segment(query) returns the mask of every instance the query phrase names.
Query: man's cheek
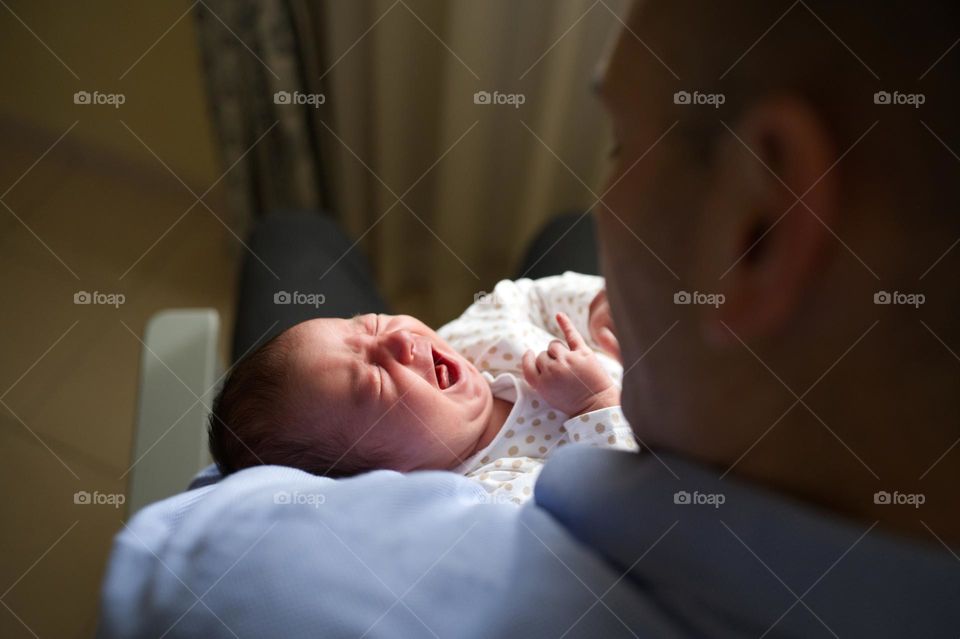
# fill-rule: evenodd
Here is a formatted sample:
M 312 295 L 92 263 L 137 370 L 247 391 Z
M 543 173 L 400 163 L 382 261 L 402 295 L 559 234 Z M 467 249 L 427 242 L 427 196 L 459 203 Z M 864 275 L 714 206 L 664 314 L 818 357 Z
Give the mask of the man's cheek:
M 606 212 L 597 214 L 597 222 L 602 274 L 607 278 L 607 287 L 608 291 L 619 288 L 621 278 L 629 278 L 629 270 L 626 274 L 623 269 L 631 267 L 630 252 L 636 249 L 636 246 L 631 246 L 627 239 L 635 241 L 612 214 Z M 614 297 L 608 294 L 612 308 L 615 304 Z
M 637 176 L 632 174 L 623 177 L 619 182 L 615 182 L 612 188 L 607 191 L 602 200 L 595 208 L 595 214 L 602 248 L 608 248 L 616 253 L 631 245 L 626 240 L 636 241 L 633 235 L 636 231 L 638 212 L 640 208 L 640 202 L 637 196 L 641 191 L 636 183 Z
M 616 335 L 621 353 L 621 360 L 626 364 L 634 361 L 642 354 L 641 346 L 635 334 L 636 329 L 641 323 L 644 305 L 639 298 L 642 285 L 639 276 L 635 272 L 635 256 L 630 255 L 637 250 L 635 246 L 623 250 L 625 246 L 613 232 L 614 239 L 601 241 L 601 258 L 603 273 L 606 277 L 606 286 L 611 317 L 616 328 Z M 636 241 L 630 236 L 630 240 Z

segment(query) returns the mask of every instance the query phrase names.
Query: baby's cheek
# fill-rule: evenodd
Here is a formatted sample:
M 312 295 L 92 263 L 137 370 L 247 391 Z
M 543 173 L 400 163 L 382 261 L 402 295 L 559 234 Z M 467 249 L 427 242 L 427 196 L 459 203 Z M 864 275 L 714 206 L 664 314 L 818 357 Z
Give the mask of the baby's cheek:
M 400 437 L 407 441 L 416 440 L 422 440 L 429 436 L 430 430 L 435 428 L 434 423 L 437 419 L 436 412 L 438 398 L 428 391 L 414 389 L 403 395 L 392 405 L 387 406 L 384 421 L 388 424 L 387 428 L 379 429 L 386 431 L 386 435 L 397 441 Z

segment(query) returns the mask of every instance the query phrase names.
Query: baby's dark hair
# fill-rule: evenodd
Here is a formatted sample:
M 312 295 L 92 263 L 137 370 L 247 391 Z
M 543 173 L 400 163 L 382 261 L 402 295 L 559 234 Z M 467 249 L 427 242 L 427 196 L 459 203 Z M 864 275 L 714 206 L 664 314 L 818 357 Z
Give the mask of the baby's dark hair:
M 209 452 L 223 476 L 257 465 L 282 465 L 297 468 L 317 475 L 343 477 L 378 468 L 384 468 L 385 457 L 376 451 L 365 452 L 350 443 L 340 429 L 329 428 L 325 431 L 312 421 L 297 395 L 297 384 L 291 375 L 292 354 L 297 345 L 289 330 L 273 338 L 237 363 L 215 399 L 208 425 Z

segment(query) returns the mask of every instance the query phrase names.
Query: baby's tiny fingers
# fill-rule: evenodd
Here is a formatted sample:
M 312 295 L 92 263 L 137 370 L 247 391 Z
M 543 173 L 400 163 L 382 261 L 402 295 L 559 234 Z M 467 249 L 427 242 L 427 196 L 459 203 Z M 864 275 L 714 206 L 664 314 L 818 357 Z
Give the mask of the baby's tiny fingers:
M 530 386 L 535 386 L 537 381 L 538 373 L 536 366 L 534 353 L 530 350 L 527 350 L 522 357 L 522 369 L 525 379 Z
M 577 350 L 581 348 L 585 348 L 586 344 L 582 337 L 575 327 L 572 321 L 565 313 L 559 312 L 556 317 L 557 322 L 569 346 L 570 350 Z
M 539 354 L 536 358 L 536 366 L 538 373 L 543 374 L 549 367 L 551 362 L 553 361 L 548 353 L 545 351 Z
M 558 359 L 565 350 L 567 350 L 567 345 L 559 340 L 552 340 L 548 346 L 547 351 L 550 357 L 554 359 Z

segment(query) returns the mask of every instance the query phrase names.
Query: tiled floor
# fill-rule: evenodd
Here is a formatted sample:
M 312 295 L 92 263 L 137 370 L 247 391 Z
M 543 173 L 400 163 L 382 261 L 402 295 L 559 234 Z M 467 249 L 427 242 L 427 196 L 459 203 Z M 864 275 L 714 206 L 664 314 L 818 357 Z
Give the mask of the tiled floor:
M 2 199 L 13 211 L 0 207 L 0 448 L 6 458 L 0 467 L 4 498 L 0 543 L 0 637 L 90 637 L 94 629 L 100 582 L 111 540 L 125 518 L 123 508 L 74 504 L 73 494 L 79 490 L 119 493 L 127 490 L 122 476 L 130 464 L 140 349 L 138 338 L 151 314 L 168 307 L 214 307 L 220 312 L 225 328 L 231 325 L 235 264 L 241 250 L 233 236 L 205 209 L 198 205 L 154 245 L 194 200 L 162 167 L 118 172 L 117 165 L 68 142 L 59 145 L 30 169 L 57 134 L 6 138 L 0 169 L 0 194 L 30 170 Z M 120 307 L 74 305 L 72 296 L 80 290 L 124 293 L 127 302 Z M 207 201 L 225 222 L 229 220 L 214 192 Z

